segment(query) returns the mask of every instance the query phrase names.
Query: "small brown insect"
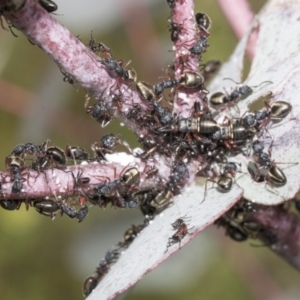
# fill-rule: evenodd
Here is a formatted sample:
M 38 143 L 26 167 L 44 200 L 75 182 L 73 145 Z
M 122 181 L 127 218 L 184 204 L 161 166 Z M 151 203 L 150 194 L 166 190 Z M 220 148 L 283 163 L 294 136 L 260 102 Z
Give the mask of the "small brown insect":
M 169 238 L 167 246 L 165 253 L 167 252 L 169 247 L 177 243 L 179 243 L 179 249 L 181 246 L 181 242 L 186 235 L 189 234 L 190 236 L 191 232 L 189 231 L 193 228 L 188 229 L 188 227 L 186 223 L 184 223 L 183 218 L 179 218 L 173 223 L 172 224 L 173 228 L 178 230 L 173 234 L 173 236 Z

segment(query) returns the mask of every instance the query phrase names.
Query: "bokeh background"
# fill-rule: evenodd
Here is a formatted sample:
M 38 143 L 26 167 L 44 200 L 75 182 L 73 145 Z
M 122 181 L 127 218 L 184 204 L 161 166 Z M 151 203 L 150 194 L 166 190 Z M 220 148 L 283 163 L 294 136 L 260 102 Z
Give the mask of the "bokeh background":
M 118 210 L 111 208 L 104 210 L 97 207 L 92 207 L 87 218 L 81 223 L 58 215 L 54 221 L 39 214 L 32 208 L 27 211 L 23 205 L 19 211 L 0 210 L 0 300 L 82 299 L 82 284 L 86 277 L 93 273 L 97 265 L 111 247 L 122 239 L 124 231 L 132 225 L 142 223 L 141 213 L 137 210 Z M 64 148 L 66 144 L 77 145 L 90 151 L 90 145 L 106 133 L 121 133 L 133 147 L 138 146 L 135 135 L 115 121 L 104 129 L 85 113 L 83 106 L 85 92 L 79 87 L 63 82 L 63 76 L 58 68 L 38 47 L 34 46 L 18 31 L 14 30 L 18 38 L 0 28 L 0 144 L 1 170 L 5 170 L 4 159 L 18 143 L 32 142 L 39 145 L 49 138 L 59 147 Z M 125 300 L 148 299 L 212 299 L 246 299 L 299 299 L 300 289 L 299 283 L 300 277 L 299 273 L 266 248 L 255 242 L 239 244 L 224 236 L 224 230 L 210 227 L 151 273 L 147 275 L 125 295 Z M 112 49 L 116 58 L 131 62 L 131 66 L 137 70 L 139 78 L 154 83 L 159 76 L 165 76 L 164 70 L 172 61 L 171 45 L 167 19 L 171 15 L 166 1 L 158 0 L 76 0 L 57 1 L 59 8 L 55 17 L 84 42 L 88 43 L 92 29 L 94 38 L 103 42 Z M 211 17 L 213 24 L 209 41 L 210 47 L 203 60 L 217 59 L 225 62 L 238 42 L 215 0 L 198 0 L 196 4 L 196 11 L 204 11 Z M 253 0 L 249 2 L 256 13 L 265 1 Z

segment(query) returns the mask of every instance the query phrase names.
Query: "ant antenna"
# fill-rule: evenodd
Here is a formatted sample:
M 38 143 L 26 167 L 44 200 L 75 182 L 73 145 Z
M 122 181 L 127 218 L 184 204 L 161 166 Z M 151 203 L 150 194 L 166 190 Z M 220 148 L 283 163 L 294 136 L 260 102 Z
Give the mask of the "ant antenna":
M 265 81 L 261 82 L 259 85 L 253 86 L 251 86 L 249 87 L 256 88 L 262 85 L 263 84 L 271 84 L 274 82 L 270 81 Z M 243 84 L 241 83 L 237 82 L 234 80 L 230 78 L 223 78 L 223 80 L 229 80 L 237 84 Z

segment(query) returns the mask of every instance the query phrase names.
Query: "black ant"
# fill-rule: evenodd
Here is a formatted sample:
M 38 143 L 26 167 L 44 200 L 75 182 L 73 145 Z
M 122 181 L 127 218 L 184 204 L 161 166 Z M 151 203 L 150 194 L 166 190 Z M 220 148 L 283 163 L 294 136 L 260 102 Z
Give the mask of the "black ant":
M 49 13 L 51 13 L 57 10 L 58 8 L 57 4 L 50 0 L 38 0 L 39 4 Z
M 208 32 L 211 26 L 211 21 L 209 17 L 204 13 L 200 12 L 195 15 L 195 19 L 198 26 L 199 30 L 205 32 L 203 33 L 209 34 L 209 32 Z
M 224 93 L 220 92 L 215 93 L 211 96 L 210 101 L 209 100 L 211 106 L 215 107 L 215 108 L 223 106 L 230 103 L 234 103 L 235 101 L 242 100 L 249 96 L 253 93 L 253 88 L 256 88 L 266 83 L 268 84 L 273 83 L 270 81 L 263 81 L 263 82 L 256 86 L 251 87 L 247 85 L 242 84 L 232 91 L 229 95 L 225 95 Z M 236 82 L 229 78 L 224 78 L 224 80 L 231 80 L 236 83 Z

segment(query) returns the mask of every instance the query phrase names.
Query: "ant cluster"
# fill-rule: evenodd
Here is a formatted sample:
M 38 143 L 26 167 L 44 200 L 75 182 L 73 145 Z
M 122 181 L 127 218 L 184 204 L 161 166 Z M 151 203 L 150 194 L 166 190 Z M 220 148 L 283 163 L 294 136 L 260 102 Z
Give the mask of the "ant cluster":
M 5 176 L 5 179 L 11 180 L 12 184 L 11 193 L 16 196 L 16 199 L 5 199 L 0 202 L 1 208 L 8 210 L 18 210 L 23 202 L 24 202 L 28 210 L 29 205 L 34 207 L 40 214 L 54 218 L 58 211 L 67 215 L 71 218 L 76 218 L 80 222 L 84 219 L 88 212 L 88 208 L 85 204 L 84 198 L 80 197 L 76 202 L 76 204 L 80 204 L 81 208 L 77 211 L 73 206 L 64 201 L 46 198 L 30 199 L 26 196 L 23 200 L 24 192 L 23 182 L 27 180 L 30 174 L 30 171 L 34 171 L 38 174 L 43 173 L 49 169 L 58 169 L 62 170 L 66 168 L 67 164 L 67 160 L 80 160 L 88 158 L 88 155 L 83 148 L 67 146 L 65 151 L 55 146 L 51 146 L 49 140 L 41 145 L 36 145 L 32 143 L 20 144 L 13 149 L 10 155 L 6 157 L 5 162 L 9 175 Z M 89 183 L 89 178 L 83 178 L 72 173 L 74 180 L 74 187 L 81 185 L 83 186 Z
M 104 127 L 111 121 L 116 112 L 124 119 L 135 124 L 141 133 L 137 136 L 143 150 L 139 153 L 132 151 L 128 144 L 119 137 L 112 134 L 103 136 L 100 141 L 92 144 L 93 158 L 82 148 L 69 145 L 63 150 L 46 142 L 41 145 L 29 143 L 17 145 L 5 161 L 12 187 L 11 193 L 17 198 L 0 200 L 1 207 L 8 210 L 17 210 L 24 201 L 26 207 L 33 206 L 40 214 L 54 218 L 57 212 L 82 221 L 88 213 L 87 203 L 104 208 L 109 204 L 119 208 L 139 208 L 146 218 L 143 225 L 130 227 L 125 233 L 123 241 L 118 243 L 117 248 L 109 251 L 96 269 L 96 274 L 87 278 L 84 284 L 84 296 L 89 295 L 120 255 L 120 249 L 126 249 L 145 226 L 159 213 L 171 204 L 171 199 L 180 193 L 190 177 L 189 166 L 191 162 L 201 162 L 200 175 L 215 183 L 221 192 L 227 192 L 231 190 L 238 167 L 237 163 L 228 161 L 228 157 L 240 154 L 247 156 L 252 152 L 255 161 L 248 168 L 251 178 L 258 183 L 264 181 L 270 185 L 278 187 L 285 185 L 287 181 L 284 173 L 271 158 L 271 151 L 264 153 L 264 143 L 261 139 L 269 124 L 281 121 L 291 112 L 292 108 L 290 104 L 284 101 L 269 102 L 274 94 L 269 93 L 263 98 L 264 109 L 247 113 L 237 118 L 227 116 L 221 121 L 217 120 L 216 113 L 235 105 L 253 93 L 253 87 L 241 83 L 229 93 L 216 92 L 208 100 L 205 84 L 219 70 L 221 63 L 215 60 L 199 66 L 198 73 L 191 69 L 189 60 L 197 58 L 201 62 L 201 55 L 208 50 L 211 22 L 209 17 L 203 13 L 196 13 L 195 18 L 197 36 L 191 45 L 180 45 L 180 39 L 184 31 L 183 23 L 170 22 L 171 40 L 190 54 L 177 57 L 180 74 L 175 73 L 175 65 L 168 68 L 169 79 L 153 84 L 138 80 L 136 71 L 121 60 L 114 59 L 112 51 L 101 42 L 97 42 L 92 36 L 87 46 L 98 58 L 103 67 L 116 80 L 116 84 L 110 88 L 111 103 L 99 99 L 94 105 L 89 105 L 89 97 L 86 98 L 85 107 L 87 113 Z M 50 169 L 64 170 L 70 164 L 83 161 L 104 164 L 108 161 L 107 154 L 114 154 L 117 144 L 125 147 L 135 158 L 146 166 L 143 172 L 135 166 L 125 167 L 118 177 L 114 175 L 114 180 L 105 177 L 100 183 L 90 185 L 90 177 L 83 177 L 82 173 L 72 174 L 74 182 L 74 197 L 65 200 L 44 198 L 21 200 L 24 193 L 23 183 L 33 170 L 38 174 Z M 249 210 L 256 211 L 243 201 L 216 222 L 226 228 L 226 234 L 238 242 L 263 235 L 270 245 L 276 243 L 276 235 L 248 218 Z M 187 118 L 173 113 L 169 105 L 164 106 L 160 103 L 167 98 L 163 95 L 167 89 L 171 89 L 169 96 L 171 104 L 177 92 L 200 95 Z M 190 231 L 183 217 L 171 224 L 176 232 L 169 238 L 166 251 L 174 244 L 179 244 Z M 171 161 L 169 178 L 161 178 L 157 166 L 153 163 L 159 155 Z M 142 102 L 134 103 L 127 109 L 129 100 L 124 96 L 120 88 L 121 84 L 126 84 L 128 89 L 139 94 Z M 51 1 L 38 1 L 50 13 L 54 12 L 58 7 Z M 146 179 L 155 179 L 155 186 L 150 188 L 141 187 L 141 176 Z M 74 84 L 73 78 L 62 70 L 65 81 Z M 172 13 L 177 0 L 166 0 Z M 76 205 L 80 206 L 79 210 L 74 209 Z M 215 166 L 219 168 L 217 173 Z
M 139 234 L 148 224 L 147 220 L 145 220 L 144 224 L 137 225 L 133 225 L 128 229 L 124 232 L 123 240 L 117 244 L 115 249 L 107 251 L 105 258 L 101 260 L 98 266 L 94 275 L 88 277 L 85 281 L 83 287 L 83 291 L 84 297 L 87 297 L 94 289 L 109 270 L 113 264 L 117 261 L 122 251 L 129 247 L 130 245 Z
M 68 164 L 80 162 L 101 163 L 105 164 L 107 160 L 105 154 L 113 152 L 117 142 L 124 144 L 118 137 L 111 134 L 103 136 L 100 140 L 100 143 L 94 143 L 91 147 L 94 153 L 94 158 L 90 158 L 90 156 L 83 148 L 67 145 L 64 151 L 59 148 L 51 145 L 49 140 L 41 145 L 36 145 L 32 143 L 20 144 L 13 149 L 10 155 L 6 157 L 5 163 L 9 174 L 2 176 L 2 182 L 12 182 L 11 194 L 17 197 L 14 199 L 4 199 L 0 201 L 1 207 L 7 210 L 18 210 L 24 201 L 27 209 L 31 204 L 40 214 L 54 218 L 57 212 L 64 213 L 71 218 L 76 218 L 81 222 L 86 216 L 88 212 L 87 202 L 105 208 L 110 202 L 114 207 L 127 208 L 134 208 L 139 206 L 140 198 L 144 195 L 137 189 L 140 179 L 140 173 L 136 167 L 125 168 L 121 173 L 120 178 L 112 181 L 106 178 L 99 183 L 90 187 L 90 177 L 83 177 L 82 172 L 79 167 L 79 172 L 67 171 L 71 173 L 74 182 L 73 187 L 73 197 L 62 200 L 58 196 L 53 199 L 46 198 L 32 199 L 28 199 L 24 189 L 23 184 L 34 171 L 38 175 L 43 172 L 47 180 L 46 170 L 65 170 Z M 78 211 L 73 207 L 77 205 L 81 206 Z M 6 196 L 2 189 L 2 197 Z M 80 198 L 72 199 L 77 196 Z
M 266 246 L 274 246 L 278 242 L 278 238 L 276 234 L 270 229 L 262 226 L 256 221 L 254 217 L 255 213 L 261 212 L 269 208 L 259 205 L 255 204 L 244 199 L 241 199 L 238 203 L 215 222 L 216 226 L 221 226 L 225 228 L 225 234 L 235 241 L 242 242 L 248 240 L 249 238 L 254 239 L 259 239 L 264 242 Z
M 108 71 L 113 73 L 119 82 L 128 82 L 131 89 L 136 90 L 146 105 L 146 110 L 139 104 L 132 104 L 132 107 L 121 116 L 140 125 L 138 126 L 148 134 L 139 134 L 138 139 L 144 152 L 138 154 L 132 153 L 144 162 L 155 160 L 155 156 L 164 156 L 173 160 L 171 171 L 168 179 L 163 179 L 159 182 L 154 190 L 137 190 L 132 195 L 137 201 L 144 216 L 153 218 L 156 214 L 170 205 L 172 197 L 179 194 L 189 177 L 189 162 L 194 161 L 205 161 L 201 168 L 201 175 L 216 183 L 220 192 L 227 192 L 231 190 L 238 167 L 237 163 L 228 161 L 228 157 L 243 154 L 249 157 L 252 147 L 255 169 L 249 167 L 249 172 L 254 181 L 259 182 L 264 181 L 273 186 L 279 187 L 285 185 L 287 181 L 283 171 L 271 159 L 271 151 L 267 154 L 263 152 L 263 141 L 260 140 L 270 123 L 278 122 L 285 118 L 292 110 L 291 105 L 284 101 L 269 102 L 273 95 L 269 93 L 263 97 L 264 108 L 258 111 L 249 112 L 238 118 L 226 117 L 222 122 L 216 121 L 216 109 L 220 111 L 236 104 L 249 96 L 253 93 L 253 89 L 270 82 L 264 82 L 257 86 L 239 85 L 228 94 L 219 92 L 214 94 L 208 99 L 205 84 L 220 67 L 220 62 L 215 60 L 209 62 L 201 68 L 199 73 L 187 70 L 177 77 L 173 74 L 169 79 L 153 84 L 137 79 L 137 74 L 132 68 L 128 69 L 121 61 L 115 60 L 111 51 L 101 43 L 96 43 L 93 37 L 89 44 L 90 50 L 104 53 L 104 57 L 100 60 Z M 250 205 L 245 205 L 241 208 L 228 213 L 217 223 L 226 227 L 226 233 L 236 240 L 259 237 L 263 239 L 270 245 L 276 243 L 278 237 L 269 230 L 246 218 Z M 197 93 L 203 98 L 204 105 L 200 100 L 195 102 L 189 117 L 183 117 L 178 114 L 173 114 L 168 106 L 164 106 L 160 103 L 165 100 L 164 91 L 171 88 L 172 99 L 176 92 Z M 194 45 L 186 47 L 192 56 L 199 56 L 206 52 L 209 46 L 207 40 L 211 23 L 209 17 L 203 13 L 198 13 L 195 17 L 199 35 Z M 122 95 L 118 94 L 113 97 L 119 101 L 113 108 L 104 107 L 104 103 L 99 101 L 93 106 L 86 106 L 88 112 L 103 126 L 109 122 L 115 108 L 121 110 L 122 104 L 127 99 L 122 99 Z M 183 218 L 177 220 L 172 226 L 176 232 L 169 238 L 166 251 L 174 244 L 178 243 L 180 248 L 181 242 L 186 235 L 191 233 Z M 178 43 L 184 25 L 170 21 L 171 40 Z M 89 294 L 102 277 L 103 271 L 96 276 L 89 277 L 85 284 L 85 295 Z M 159 177 L 157 168 L 152 168 L 145 170 L 146 176 Z M 187 69 L 189 65 L 187 57 L 180 57 L 182 70 Z M 167 1 L 172 10 L 175 1 Z M 214 170 L 214 164 L 220 167 L 219 173 Z M 214 174 L 212 178 L 208 174 Z M 169 70 L 175 69 L 171 66 Z

